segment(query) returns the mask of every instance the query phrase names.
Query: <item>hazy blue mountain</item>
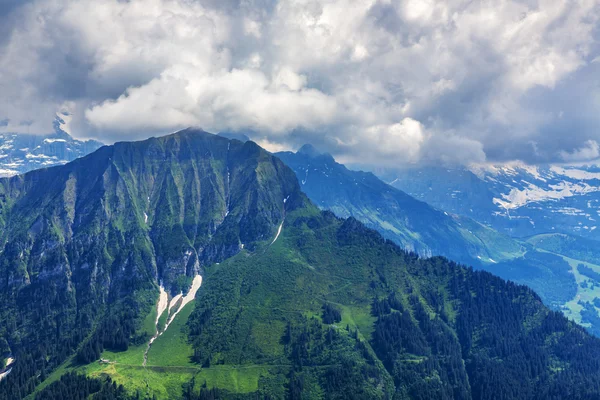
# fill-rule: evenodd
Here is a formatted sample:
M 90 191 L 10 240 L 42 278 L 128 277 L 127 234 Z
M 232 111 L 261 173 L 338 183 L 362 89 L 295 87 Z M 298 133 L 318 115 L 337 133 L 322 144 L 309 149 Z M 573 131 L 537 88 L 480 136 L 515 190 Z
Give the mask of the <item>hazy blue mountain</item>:
M 217 135 L 230 139 L 233 139 L 238 140 L 242 142 L 246 142 L 250 140 L 250 139 L 246 134 L 238 132 L 221 132 Z
M 54 123 L 54 132 L 46 135 L 35 135 L 19 133 L 6 133 L 0 134 L 0 176 L 10 176 L 30 171 L 35 169 L 61 165 L 88 154 L 104 145 L 100 142 L 91 140 L 83 141 L 75 139 L 62 129 L 64 121 L 58 116 Z
M 394 186 L 442 210 L 468 216 L 495 229 L 515 237 L 523 237 L 545 233 L 563 233 L 596 239 L 600 239 L 597 221 L 600 211 L 600 167 L 593 165 L 586 166 L 562 165 L 530 166 L 517 163 L 503 165 L 475 165 L 468 167 L 445 168 L 441 167 L 424 167 L 385 173 L 384 179 Z

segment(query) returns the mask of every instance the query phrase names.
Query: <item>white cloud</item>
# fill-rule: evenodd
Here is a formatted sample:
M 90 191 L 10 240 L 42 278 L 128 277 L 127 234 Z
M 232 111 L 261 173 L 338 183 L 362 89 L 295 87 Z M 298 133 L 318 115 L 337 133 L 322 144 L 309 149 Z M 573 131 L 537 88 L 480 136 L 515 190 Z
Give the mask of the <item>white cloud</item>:
M 359 0 L 203 1 L 177 0 L 33 0 L 12 13 L 12 36 L 0 44 L 0 120 L 10 119 L 0 130 L 48 131 L 53 114 L 65 102 L 74 112 L 70 128 L 84 136 L 97 136 L 107 141 L 141 137 L 195 125 L 211 130 L 250 130 L 272 148 L 295 147 L 305 141 L 321 142 L 335 155 L 366 159 L 373 163 L 430 162 L 481 162 L 489 158 L 514 158 L 518 148 L 530 148 L 536 142 L 536 153 L 516 155 L 561 160 L 571 157 L 586 157 L 593 149 L 598 129 L 585 130 L 572 137 L 578 150 L 555 148 L 557 133 L 542 133 L 555 121 L 597 121 L 596 113 L 574 109 L 563 94 L 580 73 L 596 66 L 598 43 L 594 36 L 599 16 L 598 0 L 502 0 L 491 2 L 408 0 Z M 579 92 L 595 104 L 599 95 L 597 87 Z
M 576 149 L 570 152 L 565 151 L 561 151 L 560 155 L 563 161 L 568 162 L 580 162 L 594 160 L 600 158 L 600 145 L 594 140 L 589 140 L 585 142 L 584 146 Z
M 292 72 L 288 71 L 271 82 L 261 71 L 249 69 L 225 71 L 213 73 L 208 76 L 196 73 L 193 66 L 178 65 L 167 70 L 158 78 L 143 86 L 128 89 L 127 93 L 115 100 L 108 100 L 87 110 L 86 117 L 95 126 L 111 130 L 134 131 L 138 129 L 159 129 L 180 128 L 188 126 L 200 126 L 211 131 L 251 128 L 264 132 L 282 133 L 301 126 L 311 129 L 329 123 L 334 116 L 335 101 L 317 90 L 304 88 L 302 79 Z
M 366 134 L 366 139 L 377 147 L 375 154 L 382 155 L 386 157 L 394 159 L 401 158 L 405 159 L 409 162 L 413 162 L 417 160 L 420 154 L 421 147 L 426 138 L 425 130 L 422 124 L 418 121 L 407 117 L 400 122 L 389 125 L 378 125 L 367 128 Z

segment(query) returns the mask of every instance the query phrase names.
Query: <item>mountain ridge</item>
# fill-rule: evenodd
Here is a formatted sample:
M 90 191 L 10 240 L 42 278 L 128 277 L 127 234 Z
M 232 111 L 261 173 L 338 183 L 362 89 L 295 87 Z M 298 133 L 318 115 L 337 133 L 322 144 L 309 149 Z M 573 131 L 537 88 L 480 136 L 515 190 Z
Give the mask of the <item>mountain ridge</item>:
M 192 161 L 193 156 L 179 146 L 190 145 L 185 141 L 194 140 L 202 144 L 211 143 L 216 145 L 207 147 L 206 152 L 218 152 L 218 157 L 225 158 L 229 151 L 241 153 L 245 157 L 266 157 L 264 152 L 253 142 L 238 145 L 225 139 L 213 139 L 211 134 L 198 130 L 190 129 L 158 139 L 153 138 L 140 142 L 118 142 L 111 146 L 107 146 L 62 168 L 53 167 L 53 179 L 49 180 L 40 177 L 48 173 L 44 170 L 35 170 L 22 175 L 0 181 L 4 194 L 44 198 L 44 194 L 78 182 L 68 183 L 72 173 L 82 164 L 91 164 L 95 165 L 94 187 L 89 187 L 89 182 L 85 183 L 80 191 L 86 194 L 98 189 L 104 193 L 106 202 L 112 202 L 114 207 L 124 212 L 131 212 L 115 202 L 116 197 L 129 203 L 136 212 L 134 221 L 141 222 L 142 218 L 140 207 L 148 211 L 143 224 L 147 224 L 151 231 L 153 226 L 161 223 L 163 210 L 160 205 L 170 207 L 169 216 L 175 212 L 183 223 L 186 205 L 178 204 L 179 210 L 174 209 L 169 198 L 161 197 L 162 186 L 155 190 L 156 181 L 152 180 L 143 182 L 143 175 L 147 170 L 154 169 L 153 173 L 161 176 L 161 184 L 184 195 L 184 188 L 175 184 L 175 174 L 182 174 L 196 179 L 194 188 L 186 188 L 188 196 L 200 196 L 201 190 L 196 176 L 198 168 L 205 168 L 210 181 L 209 197 L 213 195 L 213 190 L 220 191 L 214 196 L 219 198 L 218 204 L 207 204 L 211 213 L 218 213 L 201 227 L 204 231 L 216 231 L 227 218 L 231 219 L 230 212 L 234 213 L 239 202 L 248 207 L 259 206 L 260 199 L 247 197 L 262 196 L 254 190 L 233 192 L 229 190 L 230 183 L 238 179 L 248 187 L 257 182 L 261 177 L 254 174 L 246 174 L 234 169 L 247 167 L 234 165 L 230 172 L 226 161 L 215 167 L 220 169 L 220 180 L 213 164 L 194 165 L 188 170 L 181 169 L 177 171 L 149 163 L 145 163 L 144 154 L 152 154 L 154 158 L 166 163 L 171 162 Z M 270 210 L 277 215 L 269 216 L 274 220 L 280 220 L 283 214 L 283 200 L 293 192 L 300 193 L 299 188 L 292 185 L 279 195 L 281 199 L 278 210 Z M 126 179 L 124 172 L 133 175 L 139 186 L 137 193 L 129 193 L 133 188 L 120 181 Z M 218 260 L 223 249 L 206 249 L 206 260 Z M 103 180 L 110 179 L 117 179 L 116 185 L 127 185 L 123 187 L 107 188 Z M 76 210 L 70 209 L 73 213 L 71 225 L 64 230 L 67 235 L 71 234 L 77 215 Z M 29 209 L 21 210 L 17 208 L 11 210 L 11 217 L 21 218 L 18 212 L 31 213 Z M 85 202 L 87 198 L 79 199 L 71 199 L 71 209 L 78 202 Z M 0 240 L 5 241 L 8 236 L 17 234 L 8 231 L 0 236 Z M 276 170 L 283 170 L 282 164 L 278 164 L 276 160 L 273 165 Z M 286 206 L 291 207 L 297 199 L 293 197 Z M 192 239 L 195 233 L 191 233 L 187 241 Z M 258 238 L 267 233 L 259 232 Z M 127 198 L 119 197 L 123 193 Z M 0 212 L 5 213 L 4 207 Z M 260 161 L 256 161 L 259 168 Z

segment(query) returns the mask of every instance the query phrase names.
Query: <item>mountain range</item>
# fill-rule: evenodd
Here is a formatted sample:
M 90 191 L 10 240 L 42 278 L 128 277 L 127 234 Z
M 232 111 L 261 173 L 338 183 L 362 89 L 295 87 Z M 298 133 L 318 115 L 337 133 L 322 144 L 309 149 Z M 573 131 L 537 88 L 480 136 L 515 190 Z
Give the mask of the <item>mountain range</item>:
M 501 165 L 471 165 L 467 167 L 419 167 L 384 173 L 381 176 L 393 186 L 441 210 L 467 216 L 508 235 L 515 237 L 524 237 L 548 233 L 562 233 L 596 239 L 600 239 L 597 221 L 600 211 L 600 168 L 595 165 L 550 165 L 532 166 L 521 163 L 509 163 Z
M 57 116 L 54 122 L 54 132 L 44 135 L 5 133 L 0 134 L 0 177 L 11 176 L 40 168 L 64 164 L 86 155 L 100 148 L 103 144 L 97 141 L 91 140 L 83 141 L 75 139 L 64 130 L 66 116 Z
M 454 212 L 459 210 L 440 211 L 383 182 L 371 173 L 350 170 L 335 161 L 330 155 L 321 153 L 307 144 L 296 153 L 284 152 L 275 154 L 294 170 L 303 190 L 313 202 L 323 209 L 331 210 L 338 216 L 346 218 L 352 216 L 402 247 L 423 257 L 441 255 L 462 263 L 491 271 L 500 276 L 532 287 L 552 309 L 559 310 L 594 333 L 600 335 L 600 318 L 596 317 L 600 309 L 600 290 L 592 272 L 600 272 L 600 255 L 595 251 L 596 243 L 574 235 L 545 233 L 526 239 L 508 237 L 511 231 L 499 227 L 501 233 L 492 228 L 489 220 L 482 219 L 482 223 Z M 457 170 L 439 169 L 435 171 L 440 177 L 448 173 L 447 179 L 436 178 L 440 182 L 450 182 L 452 178 L 458 182 L 473 182 L 480 185 L 484 174 L 494 172 L 496 177 L 483 180 L 500 182 L 500 176 L 514 177 L 517 173 L 539 175 L 543 169 L 515 164 L 511 166 L 484 167 Z M 66 133 L 65 121 L 57 117 L 55 124 L 55 133 L 46 137 L 15 135 L 12 140 L 22 144 L 28 140 L 57 143 L 59 148 L 76 148 L 78 152 L 70 152 L 70 157 L 86 153 L 101 145 L 96 142 L 79 142 Z M 40 167 L 39 161 L 44 157 L 43 166 L 65 163 L 45 145 L 38 148 L 40 158 L 24 157 L 37 162 L 22 163 L 20 170 L 25 171 Z M 443 193 L 439 196 L 449 202 L 456 200 L 459 193 L 469 193 L 474 196 L 488 193 L 487 189 L 478 186 L 448 195 Z M 237 133 L 219 133 L 220 136 L 247 142 L 248 136 Z M 475 216 L 484 214 L 485 206 L 474 205 Z M 564 218 L 577 218 L 577 215 L 569 215 Z M 415 172 L 415 176 L 422 174 L 423 170 Z M 458 198 L 459 204 L 466 199 Z
M 437 257 L 424 259 L 405 250 L 352 217 L 345 219 L 317 208 L 305 194 L 292 169 L 252 142 L 243 142 L 189 129 L 168 136 L 107 146 L 65 165 L 42 169 L 0 180 L 0 353 L 5 374 L 0 384 L 0 399 L 29 398 L 71 398 L 76 393 L 97 398 L 160 398 L 210 399 L 214 398 L 367 399 L 441 398 L 482 399 L 592 398 L 600 393 L 600 341 L 559 313 L 548 310 L 533 290 Z M 391 192 L 389 201 L 400 201 L 401 195 Z

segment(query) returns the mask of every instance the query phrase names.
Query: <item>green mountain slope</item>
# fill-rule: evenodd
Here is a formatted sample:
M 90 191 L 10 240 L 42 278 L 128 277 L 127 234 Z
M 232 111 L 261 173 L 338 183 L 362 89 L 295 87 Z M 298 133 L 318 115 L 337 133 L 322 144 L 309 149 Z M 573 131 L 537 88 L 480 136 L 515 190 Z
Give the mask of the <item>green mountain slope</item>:
M 0 382 L 0 399 L 53 397 L 85 386 L 88 392 L 135 398 L 271 398 L 309 399 L 438 398 L 484 399 L 591 398 L 600 395 L 600 341 L 557 313 L 548 310 L 531 290 L 481 272 L 475 272 L 441 258 L 422 259 L 405 251 L 352 218 L 344 220 L 314 207 L 302 192 L 292 170 L 253 143 L 233 141 L 189 129 L 163 138 L 105 147 L 87 157 L 61 167 L 37 171 L 1 182 L 2 251 L 0 255 L 1 302 L 0 353 L 17 358 L 9 375 Z M 199 273 L 203 280 L 194 300 L 179 309 L 192 280 Z
M 440 258 L 422 260 L 403 252 L 354 220 L 340 220 L 327 213 L 316 213 L 300 216 L 288 215 L 280 241 L 264 252 L 240 255 L 208 271 L 207 282 L 189 324 L 196 361 L 204 365 L 289 365 L 289 377 L 299 381 L 299 387 L 290 387 L 309 397 L 336 398 L 336 388 L 343 386 L 360 398 L 392 397 L 403 398 L 496 398 L 500 395 L 510 398 L 546 398 L 561 391 L 570 379 L 562 368 L 569 364 L 574 365 L 587 358 L 578 345 L 567 350 L 564 345 L 582 340 L 596 350 L 598 341 L 558 314 L 547 310 L 536 295 L 528 289 L 505 282 L 486 273 L 467 270 Z M 269 393 L 276 385 L 266 382 L 257 388 L 260 394 Z M 328 306 L 341 313 L 339 320 L 328 318 Z M 534 360 L 540 368 L 524 372 L 522 366 Z M 592 395 L 598 390 L 586 385 L 577 389 Z M 570 351 L 578 352 L 568 361 L 564 358 Z
M 195 308 L 185 326 L 170 332 L 171 338 L 164 338 L 171 353 L 183 354 L 176 363 L 173 356 L 151 355 L 147 368 L 120 353 L 105 353 L 111 363 L 76 366 L 73 370 L 94 377 L 109 376 L 132 393 L 186 396 L 190 398 L 345 398 L 352 392 L 354 398 L 459 398 L 463 399 L 528 398 L 592 398 L 600 392 L 597 357 L 600 353 L 600 342 L 558 313 L 549 311 L 531 290 L 502 280 L 484 272 L 474 272 L 440 258 L 423 260 L 402 251 L 353 219 L 341 220 L 329 213 L 307 208 L 288 213 L 281 235 L 271 246 L 269 240 L 253 252 L 244 251 L 222 263 L 206 267 L 203 287 L 198 293 Z M 188 338 L 188 345 L 177 344 L 173 337 Z
M 583 237 L 559 233 L 550 233 L 533 236 L 525 241 L 538 248 L 546 250 L 550 252 L 561 254 L 576 259 L 600 265 L 600 242 L 595 240 L 589 239 Z

